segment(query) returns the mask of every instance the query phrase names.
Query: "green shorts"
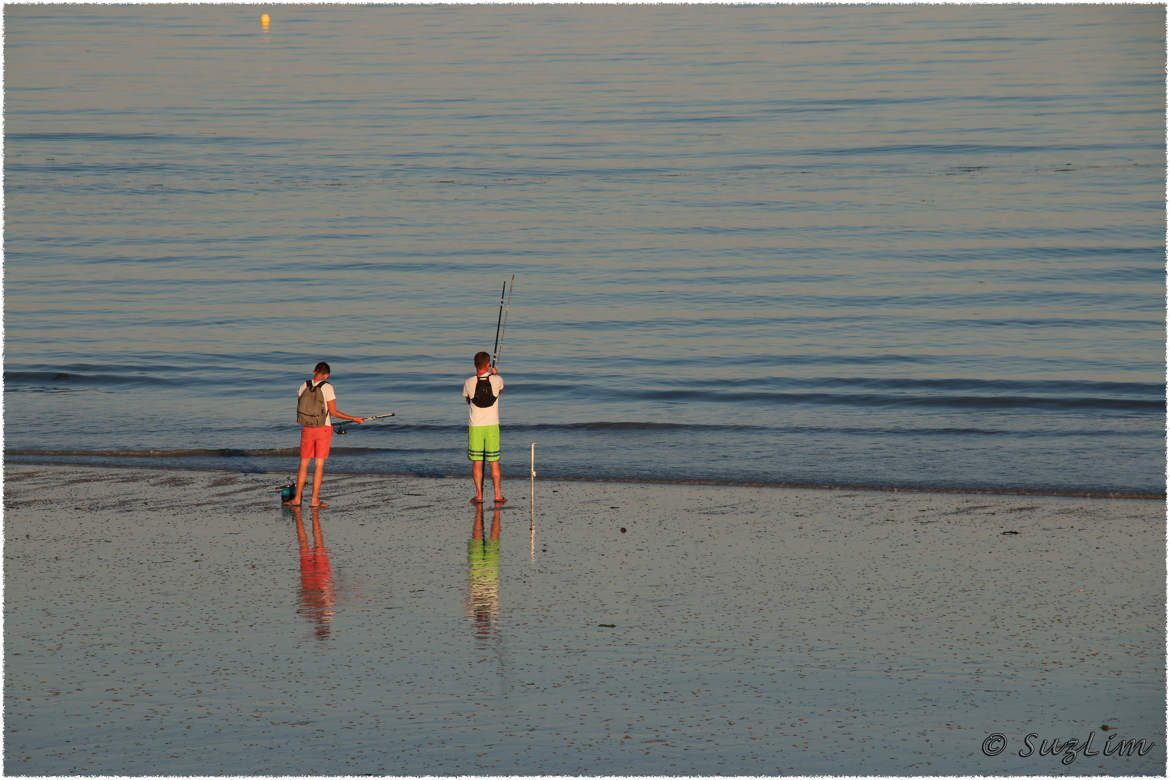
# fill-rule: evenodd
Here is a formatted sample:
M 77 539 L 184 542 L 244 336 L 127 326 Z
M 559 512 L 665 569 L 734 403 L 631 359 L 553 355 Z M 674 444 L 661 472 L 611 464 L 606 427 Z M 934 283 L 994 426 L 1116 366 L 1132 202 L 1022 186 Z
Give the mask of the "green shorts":
M 500 436 L 499 425 L 491 425 L 487 426 L 468 426 L 468 460 L 475 461 L 499 462 L 500 458 Z

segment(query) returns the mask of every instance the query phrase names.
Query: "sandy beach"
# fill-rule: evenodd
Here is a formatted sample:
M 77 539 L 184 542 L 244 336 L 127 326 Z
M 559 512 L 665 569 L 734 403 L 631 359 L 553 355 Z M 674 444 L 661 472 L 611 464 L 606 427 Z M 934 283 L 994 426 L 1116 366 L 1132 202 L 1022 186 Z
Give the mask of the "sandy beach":
M 470 480 L 327 475 L 324 493 L 333 506 L 317 514 L 280 508 L 276 475 L 9 464 L 5 469 L 5 773 L 12 775 L 691 775 L 894 774 L 1162 775 L 1165 769 L 1165 501 L 538 481 L 532 505 L 527 481 L 506 481 L 503 510 L 470 506 Z

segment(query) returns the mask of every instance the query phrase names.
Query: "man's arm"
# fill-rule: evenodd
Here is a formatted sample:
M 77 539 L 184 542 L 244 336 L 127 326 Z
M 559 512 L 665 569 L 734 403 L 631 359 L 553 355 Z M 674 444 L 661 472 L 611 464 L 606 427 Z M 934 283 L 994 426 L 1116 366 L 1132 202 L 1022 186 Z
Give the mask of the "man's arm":
M 335 400 L 331 400 L 327 402 L 327 407 L 330 415 L 353 421 L 359 424 L 364 423 L 364 418 L 351 416 L 337 410 Z

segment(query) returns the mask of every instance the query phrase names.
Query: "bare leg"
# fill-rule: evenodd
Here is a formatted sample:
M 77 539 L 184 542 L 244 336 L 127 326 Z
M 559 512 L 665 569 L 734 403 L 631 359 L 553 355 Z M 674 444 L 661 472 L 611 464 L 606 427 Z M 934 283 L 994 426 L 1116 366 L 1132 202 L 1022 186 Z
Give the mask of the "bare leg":
M 329 506 L 320 501 L 320 489 L 322 484 L 325 464 L 325 460 L 321 457 L 316 458 L 312 489 L 312 498 L 310 506 L 313 507 Z
M 296 491 L 294 497 L 288 501 L 284 502 L 287 505 L 294 506 L 300 506 L 303 500 L 302 493 L 307 477 L 309 458 L 301 458 L 299 464 L 296 486 Z
M 470 503 L 479 504 L 483 502 L 483 461 L 473 461 L 473 480 L 475 487 L 475 496 Z
M 490 463 L 490 468 L 494 491 L 494 499 L 497 504 L 507 501 L 501 494 L 501 469 L 499 461 L 495 461 Z

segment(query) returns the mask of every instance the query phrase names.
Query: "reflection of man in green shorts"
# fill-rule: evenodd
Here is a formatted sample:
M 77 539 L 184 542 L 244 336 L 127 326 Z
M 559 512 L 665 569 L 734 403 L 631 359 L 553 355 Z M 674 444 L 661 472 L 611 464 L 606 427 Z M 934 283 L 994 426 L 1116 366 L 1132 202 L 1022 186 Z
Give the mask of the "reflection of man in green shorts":
M 476 505 L 472 536 L 468 541 L 468 594 L 466 604 L 466 615 L 476 623 L 476 633 L 481 637 L 490 636 L 495 621 L 499 614 L 499 600 L 500 526 L 501 516 L 499 504 L 494 508 L 490 535 L 485 535 L 482 504 Z
M 464 381 L 463 396 L 469 407 L 468 458 L 473 462 L 473 477 L 476 493 L 471 502 L 477 504 L 483 503 L 483 462 L 490 462 L 495 504 L 503 504 L 506 500 L 501 493 L 499 410 L 499 397 L 504 388 L 504 382 L 490 362 L 490 356 L 485 352 L 478 352 L 474 359 L 476 374 Z

